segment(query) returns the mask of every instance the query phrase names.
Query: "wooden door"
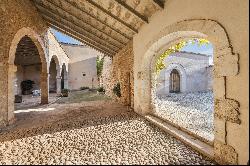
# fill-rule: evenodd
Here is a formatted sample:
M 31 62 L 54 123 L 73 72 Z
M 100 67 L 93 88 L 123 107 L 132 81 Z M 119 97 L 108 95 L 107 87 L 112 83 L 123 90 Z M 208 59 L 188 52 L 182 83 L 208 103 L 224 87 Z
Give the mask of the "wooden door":
M 170 75 L 170 93 L 179 93 L 180 91 L 180 77 L 179 72 L 175 69 L 173 69 Z

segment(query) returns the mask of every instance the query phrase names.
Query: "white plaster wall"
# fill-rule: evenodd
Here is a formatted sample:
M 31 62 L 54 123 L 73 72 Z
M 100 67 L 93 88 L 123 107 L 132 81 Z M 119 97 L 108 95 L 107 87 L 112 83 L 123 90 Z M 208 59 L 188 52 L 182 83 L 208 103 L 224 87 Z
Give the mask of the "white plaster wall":
M 158 82 L 157 89 L 156 93 L 159 95 L 165 95 L 169 93 L 170 75 L 170 74 L 173 69 L 177 69 L 179 72 L 181 78 L 180 79 L 181 92 L 189 92 L 206 91 L 210 89 L 208 86 L 208 82 L 210 82 L 211 77 L 208 77 L 209 73 L 207 72 L 213 72 L 206 69 L 209 65 L 209 58 L 210 56 L 191 53 L 181 52 L 177 52 L 179 53 L 174 53 L 170 55 L 164 60 L 165 68 L 159 74 L 157 81 Z
M 221 24 L 225 28 L 227 32 L 235 52 L 239 53 L 240 57 L 239 60 L 240 68 L 240 72 L 237 76 L 229 77 L 227 79 L 227 97 L 235 99 L 240 102 L 240 113 L 241 125 L 233 123 L 228 123 L 227 128 L 229 132 L 227 134 L 227 143 L 234 147 L 239 156 L 238 157 L 239 164 L 246 164 L 249 158 L 249 103 L 249 95 L 248 91 L 249 87 L 248 75 L 249 71 L 249 62 L 248 64 L 249 56 L 249 29 L 248 27 L 249 17 L 248 13 L 249 9 L 249 0 L 205 0 L 166 0 L 165 7 L 163 10 L 156 13 L 149 19 L 149 23 L 142 26 L 142 27 L 133 39 L 134 55 L 134 65 L 135 79 L 134 83 L 135 87 L 135 97 L 134 95 L 135 111 L 139 112 L 143 105 L 139 97 L 140 82 L 138 78 L 138 72 L 140 72 L 140 65 L 144 58 L 145 53 L 151 40 L 161 32 L 166 27 L 178 22 L 189 19 L 210 19 L 215 20 Z
M 102 54 L 95 50 L 87 46 L 81 45 L 75 45 L 71 44 L 61 43 L 62 48 L 63 48 L 69 57 L 69 71 L 68 75 L 69 83 L 69 89 L 73 90 L 77 90 L 84 86 L 85 87 L 94 88 L 98 87 L 99 84 L 97 76 L 96 64 L 96 60 L 97 56 L 103 56 Z M 85 76 L 82 75 L 85 74 Z
M 24 73 L 24 80 L 28 80 L 28 79 L 33 81 L 36 83 L 33 85 L 33 89 L 31 90 L 35 90 L 40 89 L 40 77 L 41 69 L 41 65 L 32 65 L 30 66 L 25 66 L 23 67 L 24 71 L 23 69 Z
M 69 88 L 73 90 L 75 90 L 79 89 L 84 86 L 84 87 L 95 88 L 98 86 L 98 82 L 96 72 L 96 57 L 94 57 L 89 59 L 73 63 L 70 63 L 69 68 Z M 85 76 L 82 75 L 85 74 Z M 93 78 L 93 83 L 92 81 Z
M 16 77 L 15 94 L 20 94 L 21 96 L 21 82 L 25 80 L 31 80 L 35 82 L 35 83 L 32 90 L 35 90 L 40 89 L 40 80 L 41 66 L 40 64 L 36 64 L 36 65 L 23 66 L 19 65 L 17 67 Z

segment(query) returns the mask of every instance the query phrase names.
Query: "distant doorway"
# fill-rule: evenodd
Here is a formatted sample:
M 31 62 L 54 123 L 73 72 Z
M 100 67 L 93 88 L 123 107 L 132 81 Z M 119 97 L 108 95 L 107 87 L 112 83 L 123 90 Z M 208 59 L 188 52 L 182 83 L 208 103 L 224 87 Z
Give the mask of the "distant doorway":
M 179 93 L 180 91 L 180 77 L 179 72 L 175 69 L 173 69 L 170 75 L 170 87 L 169 85 L 170 90 L 169 88 L 170 93 Z

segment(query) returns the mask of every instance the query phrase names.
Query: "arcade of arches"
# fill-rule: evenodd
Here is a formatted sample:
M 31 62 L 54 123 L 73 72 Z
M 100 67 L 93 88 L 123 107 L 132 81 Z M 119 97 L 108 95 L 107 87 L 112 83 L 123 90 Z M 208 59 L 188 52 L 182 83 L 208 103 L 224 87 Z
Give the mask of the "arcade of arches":
M 128 105 L 143 118 L 152 117 L 154 108 L 153 100 L 155 93 L 155 71 L 153 67 L 158 57 L 170 46 L 189 38 L 203 38 L 212 42 L 214 47 L 214 64 L 213 75 L 214 105 L 214 140 L 209 157 L 220 164 L 246 164 L 249 159 L 249 112 L 248 85 L 249 35 L 248 24 L 249 20 L 248 11 L 249 1 L 221 0 L 210 1 L 206 0 L 182 0 L 178 1 L 172 0 L 148 0 L 142 3 L 131 0 L 121 1 L 109 0 L 100 5 L 95 0 L 88 0 L 79 2 L 73 2 L 66 0 L 51 1 L 47 0 L 1 0 L 0 5 L 0 111 L 0 125 L 2 129 L 15 124 L 14 109 L 14 96 L 21 93 L 20 88 L 14 84 L 21 85 L 19 81 L 33 79 L 35 88 L 40 90 L 41 96 L 39 100 L 43 104 L 49 104 L 49 92 L 59 93 L 68 86 L 68 67 L 69 59 L 65 53 L 48 29 L 52 27 L 73 37 L 99 51 L 104 54 L 104 70 L 99 83 L 105 88 L 105 94 L 122 104 Z M 176 92 L 181 91 L 179 70 L 172 70 L 169 90 Z M 113 95 L 113 86 L 120 82 L 121 98 Z M 193 147 L 183 136 L 172 135 Z

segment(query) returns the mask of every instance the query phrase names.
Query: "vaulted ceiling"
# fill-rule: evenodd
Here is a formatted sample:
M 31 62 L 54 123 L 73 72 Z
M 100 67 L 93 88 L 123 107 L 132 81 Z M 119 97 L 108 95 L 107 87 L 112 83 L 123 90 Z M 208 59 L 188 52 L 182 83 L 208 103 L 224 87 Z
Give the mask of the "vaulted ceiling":
M 20 65 L 25 66 L 32 65 L 41 64 L 41 62 L 39 54 L 36 46 L 32 40 L 28 36 L 24 36 L 20 41 L 18 44 L 15 55 L 15 65 Z
M 51 27 L 64 33 L 86 44 L 107 55 L 112 56 L 114 55 L 129 42 L 143 24 L 147 24 L 149 17 L 159 10 L 163 9 L 165 0 L 32 0 L 44 19 Z

